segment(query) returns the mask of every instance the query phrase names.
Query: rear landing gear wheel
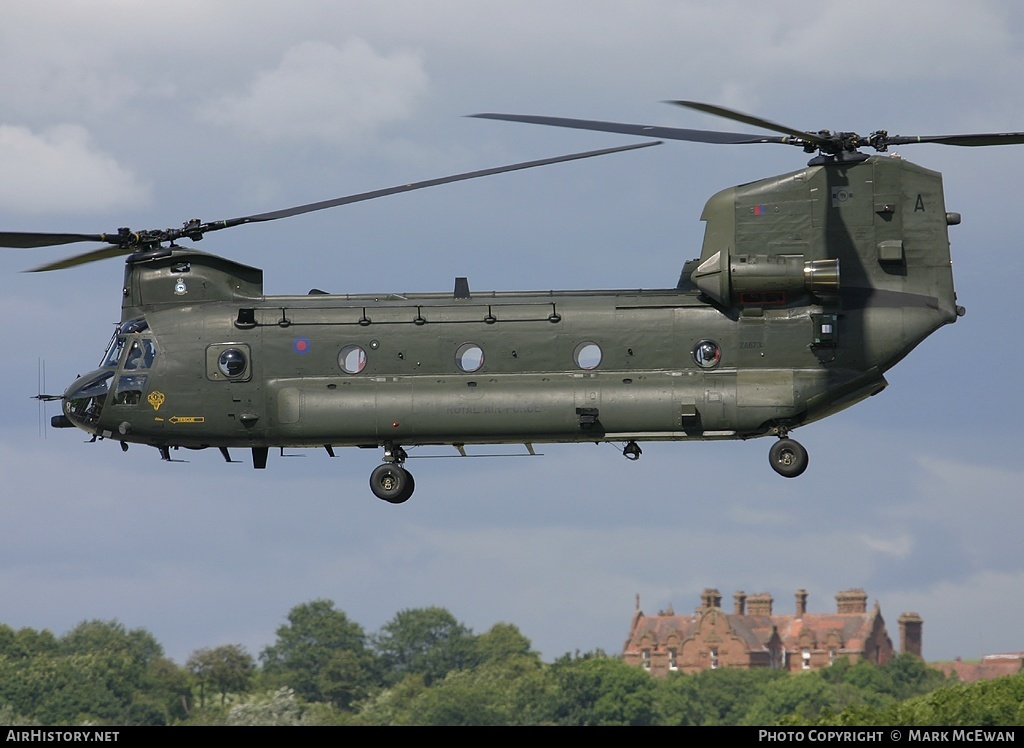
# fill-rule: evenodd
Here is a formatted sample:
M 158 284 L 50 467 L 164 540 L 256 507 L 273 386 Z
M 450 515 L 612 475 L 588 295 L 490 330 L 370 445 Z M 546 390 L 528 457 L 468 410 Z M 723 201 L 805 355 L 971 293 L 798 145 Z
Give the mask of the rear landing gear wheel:
M 799 442 L 788 438 L 780 438 L 771 448 L 769 454 L 769 460 L 772 467 L 778 474 L 788 478 L 796 478 L 806 470 L 809 460 L 807 451 Z
M 370 482 L 371 490 L 376 497 L 393 504 L 399 504 L 408 500 L 414 491 L 415 483 L 412 474 L 397 464 L 391 463 L 386 463 L 379 466 L 371 473 Z

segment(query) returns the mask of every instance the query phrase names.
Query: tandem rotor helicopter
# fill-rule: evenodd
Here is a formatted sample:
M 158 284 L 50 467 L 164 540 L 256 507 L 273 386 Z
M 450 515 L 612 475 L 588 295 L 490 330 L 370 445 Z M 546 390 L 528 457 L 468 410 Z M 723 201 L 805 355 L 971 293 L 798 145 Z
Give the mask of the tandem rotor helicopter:
M 687 101 L 668 102 L 780 134 L 759 135 L 496 113 L 476 117 L 714 144 L 787 143 L 813 155 L 806 168 L 720 191 L 709 199 L 701 216 L 707 227 L 699 258 L 686 262 L 674 287 L 646 290 L 580 290 L 537 292 L 477 292 L 458 277 L 452 293 L 264 295 L 261 270 L 177 244 L 222 229 L 277 219 L 455 181 L 656 145 L 650 142 L 505 166 L 223 221 L 189 221 L 179 229 L 87 234 L 0 232 L 0 246 L 27 249 L 81 242 L 102 242 L 100 248 L 35 269 L 54 270 L 126 254 L 121 320 L 97 368 L 74 381 L 62 395 L 39 395 L 63 403 L 51 426 L 80 428 L 96 438 L 155 446 L 166 461 L 172 448 L 216 448 L 231 462 L 230 448 L 251 449 L 253 467 L 265 469 L 270 449 L 353 446 L 383 450 L 383 462 L 369 477 L 374 495 L 396 505 L 411 497 L 416 483 L 405 465 L 408 448 L 441 444 L 466 455 L 466 445 L 523 444 L 531 455 L 537 442 L 617 442 L 628 459 L 639 459 L 641 442 L 776 437 L 768 453 L 771 467 L 783 477 L 797 477 L 808 467 L 808 452 L 789 435 L 797 427 L 824 418 L 883 390 L 886 372 L 933 332 L 964 314 L 954 294 L 947 229 L 961 218 L 945 208 L 941 175 L 884 152 L 891 146 L 918 143 L 983 146 L 1024 143 L 1024 133 L 912 136 L 798 130 L 722 107 Z

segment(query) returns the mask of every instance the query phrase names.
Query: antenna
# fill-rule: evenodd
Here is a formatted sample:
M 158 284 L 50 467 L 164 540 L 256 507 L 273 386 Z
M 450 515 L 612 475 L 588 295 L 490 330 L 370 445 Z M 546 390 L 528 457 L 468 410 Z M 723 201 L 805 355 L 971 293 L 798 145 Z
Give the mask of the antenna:
M 42 396 L 46 389 L 45 382 L 46 378 L 45 373 L 45 360 L 40 357 L 37 360 L 37 390 L 38 396 L 37 400 L 38 404 L 37 411 L 38 428 L 39 436 L 45 440 L 47 438 L 46 431 L 44 424 L 46 415 L 45 402 Z

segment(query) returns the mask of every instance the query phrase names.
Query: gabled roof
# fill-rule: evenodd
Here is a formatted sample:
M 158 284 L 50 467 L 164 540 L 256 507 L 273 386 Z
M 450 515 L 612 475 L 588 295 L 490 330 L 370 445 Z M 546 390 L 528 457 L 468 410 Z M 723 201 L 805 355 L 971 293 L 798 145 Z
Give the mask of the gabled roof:
M 754 615 L 726 612 L 719 607 L 703 607 L 690 615 L 677 615 L 671 612 L 648 616 L 638 609 L 633 617 L 632 629 L 623 652 L 635 652 L 645 648 L 670 646 L 670 642 L 674 637 L 679 643 L 699 634 L 702 617 L 712 612 L 727 619 L 729 633 L 744 642 L 747 652 L 766 652 L 776 633 L 785 651 L 796 652 L 806 647 L 819 650 L 835 648 L 839 652 L 864 652 L 871 635 L 885 628 L 877 603 L 871 611 L 777 615 Z

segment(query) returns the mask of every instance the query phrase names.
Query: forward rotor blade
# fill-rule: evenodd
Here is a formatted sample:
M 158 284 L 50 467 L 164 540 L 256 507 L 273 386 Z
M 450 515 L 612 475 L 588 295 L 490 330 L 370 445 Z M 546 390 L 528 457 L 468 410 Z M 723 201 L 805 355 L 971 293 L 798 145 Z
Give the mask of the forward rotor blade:
M 493 113 L 479 113 L 467 116 L 479 118 L 519 122 L 588 130 L 617 133 L 674 140 L 720 144 L 787 143 L 786 139 L 777 137 L 646 125 L 555 117 Z
M 96 261 L 130 254 L 138 248 L 133 246 L 123 246 L 109 245 L 84 253 L 69 257 L 28 270 L 27 272 L 42 272 L 69 268 Z
M 658 141 L 578 153 L 481 170 L 428 180 L 327 200 L 275 211 L 205 224 L 204 230 L 211 231 L 244 224 L 270 221 L 334 207 L 345 205 L 409 191 L 508 172 L 615 153 L 660 145 Z
M 126 229 L 115 235 L 103 234 L 69 234 L 26 232 L 0 232 L 0 246 L 16 248 L 37 248 L 85 241 L 116 242 L 97 249 L 33 268 L 28 272 L 39 272 L 66 268 L 121 255 L 128 255 L 146 246 L 154 246 L 164 242 L 172 242 L 180 238 L 200 239 L 207 232 L 250 223 L 265 222 L 409 191 L 508 172 L 660 145 L 660 140 L 643 143 L 577 153 L 480 170 L 327 200 L 275 211 L 208 223 L 189 222 L 181 229 L 171 229 L 133 233 Z
M 37 232 L 0 232 L 0 247 L 19 248 L 36 248 L 61 245 L 79 242 L 101 242 L 115 240 L 116 236 L 104 234 L 43 233 Z

